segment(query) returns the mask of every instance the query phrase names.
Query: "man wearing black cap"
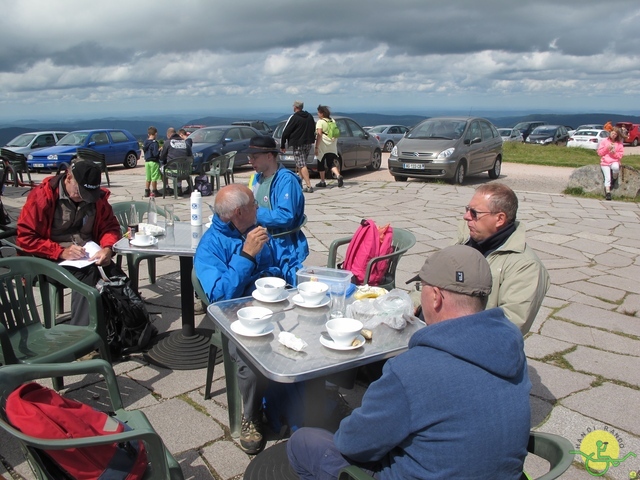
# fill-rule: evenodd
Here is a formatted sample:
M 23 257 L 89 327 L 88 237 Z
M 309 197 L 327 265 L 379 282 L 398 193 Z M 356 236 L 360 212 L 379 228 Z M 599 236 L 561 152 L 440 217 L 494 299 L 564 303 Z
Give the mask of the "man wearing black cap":
M 257 220 L 259 225 L 266 227 L 271 235 L 293 230 L 299 229 L 287 235 L 279 236 L 274 239 L 286 250 L 297 257 L 300 264 L 306 259 L 309 253 L 308 245 L 305 235 L 299 227 L 303 224 L 305 201 L 300 182 L 299 177 L 278 163 L 279 150 L 273 137 L 260 136 L 252 137 L 249 147 L 246 151 L 250 163 L 256 173 L 251 176 L 249 185 L 259 206 L 257 214 Z
M 500 308 L 484 310 L 492 283 L 490 266 L 480 252 L 462 245 L 455 245 L 436 252 L 428 258 L 416 278 L 422 282 L 421 301 L 427 326 L 412 335 L 408 351 L 386 362 L 381 378 L 370 385 L 362 400 L 362 404 L 343 420 L 335 435 L 322 429 L 302 428 L 293 434 L 286 447 L 290 463 L 300 479 L 337 478 L 339 470 L 351 464 L 357 464 L 379 479 L 428 478 L 520 479 L 528 444 L 530 424 L 529 394 L 531 386 L 528 376 L 522 335 Z
M 17 226 L 17 244 L 25 253 L 56 261 L 89 259 L 96 262 L 83 268 L 66 267 L 74 276 L 87 285 L 95 286 L 100 276 L 97 265 L 102 266 L 108 276 L 125 275 L 112 261 L 112 247 L 121 237 L 120 225 L 108 201 L 109 191 L 100 187 L 101 179 L 101 169 L 93 162 L 77 157 L 65 173 L 45 178 L 42 183 L 31 191 L 18 219 Z M 72 313 L 71 323 L 77 325 L 88 325 L 89 321 L 86 301 L 83 296 L 73 294 L 72 299 Z M 99 250 L 89 257 L 84 247 L 91 240 L 99 245 Z

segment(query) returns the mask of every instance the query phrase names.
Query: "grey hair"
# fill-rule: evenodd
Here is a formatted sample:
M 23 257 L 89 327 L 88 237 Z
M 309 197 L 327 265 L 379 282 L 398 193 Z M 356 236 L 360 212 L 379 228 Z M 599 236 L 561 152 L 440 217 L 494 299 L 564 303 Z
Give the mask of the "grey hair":
M 293 102 L 293 106 L 302 110 L 304 107 L 304 103 L 301 101 L 297 100 Z
M 214 212 L 225 222 L 230 221 L 234 211 L 237 209 L 250 204 L 254 200 L 243 189 L 235 188 L 226 192 L 226 194 L 221 197 L 217 196 L 214 203 Z
M 491 212 L 496 213 L 502 212 L 505 213 L 507 219 L 507 223 L 513 223 L 516 219 L 518 204 L 518 199 L 512 189 L 506 185 L 499 183 L 489 183 L 479 186 L 475 191 L 483 195 L 490 195 L 488 202 Z
M 476 313 L 485 310 L 488 300 L 488 296 L 473 296 L 445 290 L 451 301 L 459 311 L 465 312 Z

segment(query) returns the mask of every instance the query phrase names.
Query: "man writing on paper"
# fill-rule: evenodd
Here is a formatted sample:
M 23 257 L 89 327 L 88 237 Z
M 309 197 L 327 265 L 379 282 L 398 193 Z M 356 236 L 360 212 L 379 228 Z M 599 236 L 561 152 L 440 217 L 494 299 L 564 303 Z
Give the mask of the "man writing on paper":
M 31 191 L 18 219 L 17 226 L 17 244 L 24 253 L 49 259 L 58 262 L 72 260 L 90 260 L 92 264 L 80 268 L 64 266 L 81 282 L 94 287 L 101 276 L 97 266 L 103 266 L 106 276 L 125 275 L 112 261 L 112 247 L 121 237 L 120 225 L 108 201 L 109 191 L 100 187 L 101 179 L 100 168 L 93 162 L 76 157 L 72 162 L 70 167 L 65 173 L 45 178 L 42 183 Z M 78 325 L 89 325 L 88 310 L 85 298 L 79 294 L 72 295 L 71 324 Z M 99 247 L 95 253 L 89 256 L 84 246 L 90 242 L 95 242 Z

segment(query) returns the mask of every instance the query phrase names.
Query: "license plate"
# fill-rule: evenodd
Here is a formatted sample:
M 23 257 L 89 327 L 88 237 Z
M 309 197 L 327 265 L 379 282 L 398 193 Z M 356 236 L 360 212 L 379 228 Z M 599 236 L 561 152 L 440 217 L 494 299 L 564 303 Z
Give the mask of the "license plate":
M 31 167 L 36 168 L 44 168 L 44 164 L 42 163 L 36 163 L 31 165 L 33 166 Z
M 418 169 L 423 170 L 425 169 L 425 165 L 420 163 L 403 163 L 403 168 L 406 169 Z

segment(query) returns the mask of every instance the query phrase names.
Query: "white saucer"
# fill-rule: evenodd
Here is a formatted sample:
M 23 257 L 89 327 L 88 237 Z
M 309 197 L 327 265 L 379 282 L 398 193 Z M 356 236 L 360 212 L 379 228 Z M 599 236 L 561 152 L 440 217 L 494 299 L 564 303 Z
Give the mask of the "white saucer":
M 319 308 L 327 305 L 330 303 L 330 299 L 327 295 L 319 304 L 313 305 L 306 304 L 303 298 L 300 294 L 297 294 L 292 297 L 292 301 L 298 306 L 306 308 Z
M 287 299 L 288 297 L 288 292 L 285 290 L 280 296 L 273 299 L 269 299 L 264 297 L 258 290 L 254 290 L 252 293 L 253 298 L 259 301 L 266 303 L 275 303 L 283 301 Z
M 360 342 L 358 345 L 354 346 L 353 345 L 343 346 L 335 344 L 333 340 L 329 340 L 322 336 L 320 338 L 320 343 L 324 346 L 331 349 L 338 350 L 351 350 L 356 349 L 362 347 L 365 343 L 365 339 L 362 335 L 358 335 L 358 337 L 356 337 Z
M 152 237 L 152 239 L 150 243 L 141 243 L 136 240 L 137 239 L 130 240 L 131 245 L 133 245 L 137 247 L 147 247 L 156 245 L 158 242 L 158 238 L 154 237 Z
M 239 320 L 233 322 L 230 326 L 231 330 L 235 333 L 243 336 L 252 337 L 258 337 L 270 334 L 274 330 L 274 326 L 272 323 L 268 324 L 266 328 L 262 332 L 256 333 L 248 330 L 243 326 Z

